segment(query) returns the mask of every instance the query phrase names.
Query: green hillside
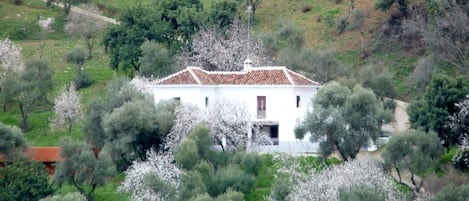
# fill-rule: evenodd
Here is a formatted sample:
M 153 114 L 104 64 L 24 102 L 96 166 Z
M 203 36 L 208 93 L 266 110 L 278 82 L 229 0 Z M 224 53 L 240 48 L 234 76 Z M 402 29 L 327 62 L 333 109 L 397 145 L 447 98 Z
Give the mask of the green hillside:
M 266 33 L 274 30 L 282 21 L 298 25 L 305 33 L 304 47 L 316 51 L 332 51 L 339 60 L 350 68 L 348 78 L 359 79 L 361 69 L 365 66 L 370 66 L 391 75 L 397 91 L 399 99 L 408 100 L 417 95 L 408 83 L 409 78 L 420 58 L 424 56 L 422 52 L 405 49 L 397 42 L 383 40 L 380 30 L 390 17 L 396 15 L 397 9 L 393 7 L 387 12 L 377 11 L 374 6 L 376 1 L 360 0 L 354 1 L 355 10 L 361 10 L 364 16 L 363 25 L 357 29 L 347 29 L 340 35 L 336 34 L 337 27 L 340 21 L 349 11 L 349 1 L 315 0 L 262 0 L 256 11 L 253 29 L 255 34 L 261 37 Z M 76 47 L 85 47 L 84 40 L 77 38 L 73 38 L 64 33 L 63 9 L 55 7 L 46 7 L 44 2 L 37 0 L 25 1 L 19 6 L 13 4 L 11 0 L 0 0 L 0 38 L 8 37 L 21 46 L 26 60 L 33 60 L 38 59 L 40 46 L 44 45 L 44 58 L 55 71 L 54 82 L 54 93 L 50 100 L 56 95 L 62 86 L 72 81 L 74 74 L 74 65 L 65 62 L 64 57 L 65 53 Z M 91 74 L 94 82 L 90 87 L 79 91 L 82 96 L 85 107 L 91 98 L 100 96 L 107 80 L 111 79 L 117 72 L 109 70 L 109 56 L 104 53 L 102 44 L 98 42 L 94 50 L 94 59 L 85 62 L 83 68 L 85 73 Z M 50 106 L 37 108 L 31 116 L 32 130 L 26 133 L 27 139 L 34 145 L 57 145 L 59 136 L 65 134 L 65 130 L 51 130 L 47 124 L 52 114 Z M 115 0 L 111 1 L 95 0 L 93 2 L 107 15 L 117 17 L 125 8 L 136 5 L 136 1 L 126 0 Z M 39 16 L 56 18 L 52 31 L 48 33 L 46 40 L 39 40 L 39 28 L 36 23 Z M 18 125 L 21 119 L 16 105 L 9 105 L 7 112 L 0 112 L 0 120 L 5 123 Z M 239 3 L 238 14 L 246 19 L 245 3 Z M 74 127 L 73 134 L 76 138 L 80 138 L 80 131 L 81 123 Z M 204 7 L 209 7 L 214 0 L 203 0 Z M 152 4 L 151 0 L 137 1 L 144 5 Z M 447 68 L 442 68 L 441 72 L 457 73 Z M 364 45 L 363 52 L 360 48 Z

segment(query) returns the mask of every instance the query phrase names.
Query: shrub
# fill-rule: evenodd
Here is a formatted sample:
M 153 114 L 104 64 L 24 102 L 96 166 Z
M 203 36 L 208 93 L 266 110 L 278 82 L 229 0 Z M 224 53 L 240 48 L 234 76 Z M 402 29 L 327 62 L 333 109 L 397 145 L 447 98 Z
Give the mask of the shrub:
M 448 185 L 451 184 L 458 186 L 460 186 L 468 183 L 469 181 L 469 176 L 465 174 L 461 173 L 461 171 L 454 169 L 451 165 L 447 165 L 444 169 L 443 175 L 441 176 L 434 174 L 430 176 L 425 179 L 425 192 L 429 194 L 434 195 L 438 193 L 443 187 Z
M 236 165 L 230 165 L 225 168 L 219 169 L 216 173 L 212 181 L 211 187 L 208 192 L 213 196 L 221 194 L 225 192 L 229 188 L 245 193 L 249 193 L 256 181 L 255 177 L 242 171 L 240 167 Z
M 194 168 L 195 171 L 199 172 L 202 177 L 203 183 L 204 181 L 205 186 L 210 186 L 211 182 L 211 178 L 213 177 L 214 173 L 214 171 L 212 165 L 208 162 L 204 160 L 201 160 Z
M 80 73 L 75 79 L 74 81 L 75 85 L 77 88 L 77 90 L 81 88 L 85 88 L 91 85 L 93 81 L 92 80 L 89 74 L 84 73 Z
M 190 170 L 196 165 L 200 158 L 197 150 L 197 146 L 195 142 L 194 141 L 190 139 L 186 139 L 176 146 L 176 148 L 174 152 L 174 157 L 177 165 L 178 165 L 184 169 L 189 170 Z
M 252 153 L 240 152 L 233 156 L 233 163 L 238 164 L 249 174 L 258 175 L 260 169 L 263 165 L 263 161 L 261 157 L 261 156 L 256 153 Z
M 194 197 L 188 200 L 191 201 L 213 201 L 213 198 L 209 195 L 206 193 L 202 194 L 200 194 L 195 197 Z
M 310 5 L 306 5 L 302 7 L 302 12 L 304 13 L 308 12 L 312 10 L 312 6 Z
M 232 190 L 233 189 L 228 189 L 225 193 L 219 196 L 214 200 L 217 201 L 244 201 L 244 194 L 240 192 Z
M 285 201 L 287 197 L 287 196 L 292 190 L 292 183 L 290 182 L 288 177 L 278 177 L 274 182 L 272 185 L 271 190 L 270 198 L 273 200 L 280 201 Z
M 469 168 L 469 148 L 460 148 L 462 149 L 458 149 L 452 158 L 451 161 L 453 165 L 456 169 L 464 170 L 468 170 Z
M 188 200 L 189 198 L 197 196 L 199 194 L 206 193 L 206 187 L 203 181 L 203 179 L 200 173 L 195 171 L 189 171 L 181 176 L 180 180 L 179 191 L 179 198 L 183 200 Z
M 68 193 L 64 195 L 55 195 L 51 197 L 47 197 L 39 200 L 40 201 L 87 201 L 86 197 L 81 194 L 77 192 L 71 192 L 73 193 Z
M 467 199 L 469 196 L 469 185 L 460 186 L 456 186 L 452 184 L 446 186 L 432 199 L 429 200 L 432 201 L 444 201 L 448 200 L 455 201 L 467 201 Z
M 213 140 L 211 136 L 209 135 L 209 131 L 205 125 L 201 124 L 193 129 L 191 133 L 189 134 L 188 138 L 192 140 L 196 143 L 199 156 L 204 159 L 209 159 L 210 152 L 213 152 L 212 148 Z
M 355 186 L 350 189 L 346 190 L 339 190 L 339 197 L 340 201 L 386 201 L 385 197 L 384 192 L 380 192 L 375 188 L 371 186 Z

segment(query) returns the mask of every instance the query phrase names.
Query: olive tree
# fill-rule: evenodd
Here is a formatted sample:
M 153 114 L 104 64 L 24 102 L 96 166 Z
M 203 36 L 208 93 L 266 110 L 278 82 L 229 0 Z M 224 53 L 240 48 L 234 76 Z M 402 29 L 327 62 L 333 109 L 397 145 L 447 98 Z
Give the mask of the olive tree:
M 16 85 L 15 84 L 14 96 L 13 96 L 19 107 L 22 119 L 21 122 L 21 127 L 23 131 L 27 131 L 30 129 L 29 122 L 29 117 L 34 107 L 39 103 L 48 103 L 48 95 L 52 92 L 53 88 L 53 81 L 52 77 L 54 73 L 53 69 L 51 69 L 47 63 L 43 61 L 34 61 L 26 64 L 24 71 L 20 75 Z
M 105 179 L 115 175 L 115 168 L 110 157 L 108 156 L 106 152 L 102 151 L 96 157 L 92 149 L 82 142 L 76 141 L 69 138 L 61 139 L 61 149 L 60 156 L 65 159 L 58 163 L 57 166 L 54 178 L 58 185 L 68 182 L 89 200 L 93 200 L 93 194 L 97 187 L 105 185 Z
M 381 127 L 383 123 L 391 120 L 392 116 L 389 112 L 384 110 L 383 106 L 372 91 L 364 88 L 358 85 L 350 89 L 335 82 L 331 82 L 322 87 L 313 101 L 312 107 L 304 119 L 299 124 L 295 130 L 295 134 L 300 138 L 304 138 L 304 133 L 311 133 L 311 142 L 319 142 L 321 156 L 328 157 L 333 151 L 337 150 L 344 161 L 354 159 L 362 147 L 367 147 L 371 141 L 375 141 L 381 133 Z
M 18 127 L 6 125 L 2 123 L 0 123 L 0 139 L 2 139 L 0 142 L 0 153 L 6 158 L 4 159 L 14 158 L 22 148 L 27 147 L 27 143 L 23 136 L 23 133 Z
M 162 147 L 166 136 L 171 130 L 175 116 L 174 111 L 177 104 L 172 101 L 165 101 L 156 105 L 151 97 L 137 90 L 137 87 L 131 84 L 124 78 L 119 78 L 109 82 L 107 86 L 104 98 L 95 100 L 91 102 L 86 113 L 86 118 L 83 129 L 85 140 L 95 148 L 104 148 L 110 151 L 115 162 L 119 164 L 118 169 L 124 169 L 134 160 L 138 158 L 143 160 L 146 156 L 145 152 L 151 148 L 158 149 Z
M 401 173 L 407 170 L 410 174 L 410 179 L 416 190 L 418 192 L 423 185 L 423 179 L 418 185 L 415 179 L 415 175 L 421 173 L 430 168 L 434 168 L 438 164 L 440 157 L 443 153 L 444 150 L 439 139 L 434 133 L 426 134 L 420 131 L 409 131 L 403 133 L 397 134 L 392 137 L 387 144 L 382 154 L 384 161 L 385 167 L 396 170 L 398 177 L 398 182 L 402 184 Z

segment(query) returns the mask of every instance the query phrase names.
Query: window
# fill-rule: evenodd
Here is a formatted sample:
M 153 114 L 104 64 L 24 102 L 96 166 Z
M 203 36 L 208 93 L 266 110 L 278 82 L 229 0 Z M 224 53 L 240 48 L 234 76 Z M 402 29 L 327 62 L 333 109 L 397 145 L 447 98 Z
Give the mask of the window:
M 208 107 L 209 102 L 209 98 L 207 97 L 205 97 L 205 107 Z
M 262 119 L 266 118 L 266 96 L 257 96 L 257 117 L 258 119 Z
M 279 145 L 279 126 L 277 125 L 273 125 L 271 126 L 270 127 L 270 132 L 269 132 L 271 140 L 272 140 L 274 146 L 275 145 Z
M 180 97 L 175 97 L 173 98 L 176 103 L 180 104 L 181 100 Z
M 301 100 L 300 96 L 296 96 L 296 107 L 299 108 L 300 106 L 300 100 Z

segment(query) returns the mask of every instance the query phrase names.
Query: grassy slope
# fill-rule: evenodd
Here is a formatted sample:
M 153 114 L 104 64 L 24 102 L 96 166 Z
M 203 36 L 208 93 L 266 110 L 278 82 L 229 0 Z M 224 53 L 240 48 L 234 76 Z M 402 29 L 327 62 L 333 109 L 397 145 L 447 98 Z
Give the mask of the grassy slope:
M 339 5 L 330 0 L 298 0 L 294 1 L 272 0 L 267 1 L 265 0 L 261 4 L 256 12 L 256 23 L 254 30 L 260 33 L 270 31 L 282 20 L 287 20 L 301 26 L 305 31 L 305 47 L 320 50 L 329 50 L 336 51 L 338 58 L 342 61 L 351 65 L 354 71 L 356 77 L 360 68 L 365 65 L 369 64 L 386 66 L 394 78 L 394 82 L 403 100 L 407 98 L 410 90 L 406 83 L 407 76 L 412 72 L 417 60 L 416 56 L 403 51 L 398 48 L 390 50 L 383 50 L 376 52 L 366 59 L 359 58 L 360 52 L 361 39 L 360 30 L 348 30 L 339 36 L 335 34 L 338 20 L 347 14 L 348 10 L 348 1 L 344 0 Z M 355 9 L 362 9 L 365 13 L 365 19 L 364 24 L 361 30 L 365 36 L 366 51 L 370 51 L 373 43 L 377 37 L 378 30 L 384 22 L 389 13 L 380 12 L 374 9 L 374 5 L 375 1 L 365 0 L 355 0 Z M 302 11 L 305 6 L 310 6 L 312 11 L 304 12 Z
M 22 47 L 25 60 L 29 61 L 39 59 L 39 48 L 41 43 L 45 43 L 43 57 L 55 71 L 54 80 L 54 91 L 50 99 L 51 101 L 56 96 L 64 85 L 72 81 L 75 75 L 75 69 L 73 64 L 66 63 L 64 59 L 64 54 L 68 51 L 78 46 L 85 48 L 84 40 L 66 36 L 63 31 L 62 9 L 54 8 L 46 8 L 43 3 L 36 1 L 29 1 L 21 6 L 12 5 L 9 0 L 0 0 L 0 39 L 4 39 L 6 31 L 20 27 L 24 27 L 32 30 L 37 20 L 38 16 L 49 17 L 54 17 L 57 19 L 54 28 L 54 32 L 49 33 L 48 40 L 44 41 L 36 40 L 26 40 L 14 41 L 14 43 Z M 108 67 L 108 57 L 104 54 L 102 45 L 97 44 L 94 50 L 94 59 L 86 61 L 83 67 L 83 72 L 90 74 L 94 82 L 90 87 L 79 91 L 82 98 L 82 104 L 86 107 L 87 102 L 94 97 L 98 97 L 104 92 L 105 82 L 113 77 L 116 73 L 112 72 Z M 31 146 L 58 146 L 60 137 L 68 136 L 66 129 L 51 130 L 46 121 L 53 116 L 50 106 L 34 109 L 30 116 L 31 131 L 24 133 Z M 125 195 L 117 193 L 117 189 L 124 176 L 120 174 L 110 181 L 108 185 L 96 189 L 95 196 L 96 200 L 110 201 L 126 201 L 130 199 Z M 6 113 L 0 111 L 0 121 L 4 123 L 15 125 L 19 125 L 21 120 L 20 114 L 16 105 L 10 105 Z M 73 127 L 72 136 L 78 139 L 82 138 L 81 133 L 82 121 Z M 71 186 L 66 185 L 58 189 L 58 193 L 63 193 L 75 191 Z M 32 31 L 28 37 L 34 39 L 37 32 Z
M 35 40 L 37 31 L 32 31 L 28 37 L 34 40 L 26 40 L 15 41 L 13 42 L 22 47 L 24 58 L 28 61 L 39 59 L 39 48 L 42 42 L 45 44 L 43 57 L 55 71 L 54 80 L 54 92 L 50 98 L 51 102 L 64 85 L 72 81 L 75 75 L 75 69 L 73 64 L 66 63 L 64 59 L 64 54 L 68 51 L 76 47 L 86 47 L 82 39 L 68 37 L 64 34 L 63 29 L 62 10 L 55 8 L 46 8 L 44 4 L 37 1 L 32 1 L 19 6 L 12 5 L 9 0 L 0 0 L 0 29 L 3 33 L 16 27 L 24 27 L 29 30 L 34 28 L 38 16 L 49 17 L 55 17 L 57 25 L 54 26 L 54 31 L 48 34 L 48 40 L 43 41 L 39 40 Z M 67 135 L 65 129 L 51 130 L 46 121 L 53 116 L 51 107 L 36 108 L 30 116 L 31 131 L 24 133 L 31 145 L 36 146 L 57 146 L 60 137 Z M 86 61 L 83 67 L 83 72 L 89 73 L 94 81 L 93 85 L 88 88 L 79 91 L 84 106 L 92 98 L 102 93 L 106 81 L 112 78 L 114 73 L 107 67 L 108 63 L 108 58 L 103 51 L 103 47 L 97 44 L 94 50 L 94 59 Z M 7 112 L 0 112 L 0 121 L 10 124 L 16 125 L 20 124 L 21 118 L 16 104 L 9 105 Z M 80 138 L 81 122 L 74 127 L 72 135 L 76 138 Z M 2 39 L 7 36 L 1 36 Z

